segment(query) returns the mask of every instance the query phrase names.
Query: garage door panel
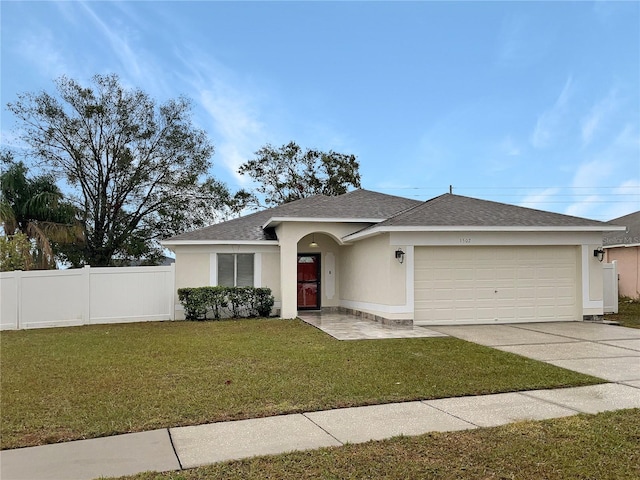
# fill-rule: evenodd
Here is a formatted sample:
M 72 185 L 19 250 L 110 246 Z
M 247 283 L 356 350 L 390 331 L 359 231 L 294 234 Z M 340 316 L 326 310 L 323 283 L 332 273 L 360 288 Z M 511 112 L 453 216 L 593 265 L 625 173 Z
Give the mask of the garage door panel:
M 522 300 L 535 298 L 536 294 L 536 289 L 533 287 L 529 287 L 517 286 L 515 287 L 517 292 L 516 296 L 517 298 Z
M 527 321 L 579 320 L 578 269 L 578 248 L 570 246 L 542 247 L 415 247 L 415 293 L 415 324 L 454 323 L 505 323 Z
M 512 303 L 517 299 L 517 290 L 511 286 L 506 288 L 501 288 L 498 293 L 496 300 L 498 302 L 503 301 L 508 301 Z
M 497 313 L 496 318 L 507 318 L 516 316 L 516 307 L 512 305 L 513 306 L 498 307 L 497 309 Z
M 537 273 L 537 278 L 540 280 L 544 280 L 553 281 L 556 277 L 557 273 L 555 267 L 539 267 L 536 269 Z
M 527 319 L 532 320 L 536 318 L 536 308 L 533 306 L 517 306 L 515 313 L 516 317 L 522 319 Z
M 514 266 L 509 268 L 496 268 L 495 271 L 496 273 L 495 278 L 498 280 L 508 280 L 512 281 L 513 279 L 517 278 L 517 270 Z
M 518 270 L 516 278 L 520 280 L 535 279 L 535 270 L 527 267 L 519 267 Z
M 475 289 L 475 298 L 480 301 L 485 300 L 490 300 L 492 303 L 496 296 L 495 292 L 493 288 L 484 288 L 480 287 Z
M 539 298 L 548 299 L 552 299 L 556 295 L 557 289 L 556 287 L 552 286 L 543 286 L 545 287 L 540 287 L 536 289 L 535 288 L 536 296 Z

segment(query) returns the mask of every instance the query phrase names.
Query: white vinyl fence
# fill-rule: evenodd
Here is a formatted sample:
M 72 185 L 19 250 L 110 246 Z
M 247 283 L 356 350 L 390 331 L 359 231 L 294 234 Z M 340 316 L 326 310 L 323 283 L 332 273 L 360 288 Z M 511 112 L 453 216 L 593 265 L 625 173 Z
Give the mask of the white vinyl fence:
M 604 301 L 604 313 L 618 313 L 618 283 L 617 262 L 613 261 L 612 263 L 607 263 L 603 264 L 603 279 L 604 293 L 603 297 Z
M 105 267 L 59 270 L 1 272 L 0 277 L 0 330 L 6 330 L 144 321 L 174 320 L 175 282 L 175 266 L 154 267 Z

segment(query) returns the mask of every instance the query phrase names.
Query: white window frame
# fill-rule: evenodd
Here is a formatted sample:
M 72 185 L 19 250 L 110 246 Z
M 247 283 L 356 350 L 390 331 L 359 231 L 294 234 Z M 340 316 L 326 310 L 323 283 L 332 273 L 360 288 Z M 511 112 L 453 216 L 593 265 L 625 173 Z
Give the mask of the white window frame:
M 234 255 L 234 285 L 237 285 L 237 254 L 249 254 L 253 255 L 253 287 L 257 288 L 261 287 L 261 268 L 262 264 L 261 257 L 261 253 L 257 252 L 238 252 L 221 251 L 210 254 L 210 285 L 215 286 L 219 286 L 218 277 L 218 254 L 230 254 Z

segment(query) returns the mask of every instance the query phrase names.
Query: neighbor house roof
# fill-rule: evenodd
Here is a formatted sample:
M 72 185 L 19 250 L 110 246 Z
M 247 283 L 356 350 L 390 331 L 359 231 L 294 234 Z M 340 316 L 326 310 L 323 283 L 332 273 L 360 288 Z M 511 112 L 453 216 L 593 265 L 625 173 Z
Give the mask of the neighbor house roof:
M 627 227 L 624 231 L 608 231 L 603 234 L 603 246 L 607 247 L 620 246 L 635 246 L 640 245 L 640 211 L 638 211 L 627 215 L 613 219 L 607 223 L 611 225 L 619 225 Z
M 354 240 L 385 231 L 403 230 L 428 231 L 461 229 L 472 229 L 575 230 L 603 231 L 607 224 L 598 221 L 451 194 L 445 194 L 425 202 L 359 189 L 339 196 L 317 196 L 306 198 L 173 237 L 162 242 L 166 245 L 215 242 L 241 243 L 270 242 L 277 243 L 274 226 L 283 221 L 348 222 L 370 224 L 363 229 L 344 238 Z

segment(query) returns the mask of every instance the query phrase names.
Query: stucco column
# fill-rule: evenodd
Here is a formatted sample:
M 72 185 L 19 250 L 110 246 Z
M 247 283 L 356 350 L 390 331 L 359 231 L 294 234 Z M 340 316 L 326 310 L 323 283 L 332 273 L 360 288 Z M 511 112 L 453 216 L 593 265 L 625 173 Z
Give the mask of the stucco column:
M 282 238 L 280 242 L 280 262 L 281 294 L 282 298 L 280 318 L 295 318 L 297 315 L 297 242 L 291 239 Z

